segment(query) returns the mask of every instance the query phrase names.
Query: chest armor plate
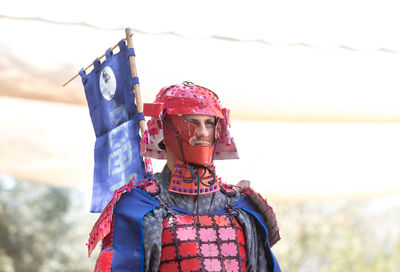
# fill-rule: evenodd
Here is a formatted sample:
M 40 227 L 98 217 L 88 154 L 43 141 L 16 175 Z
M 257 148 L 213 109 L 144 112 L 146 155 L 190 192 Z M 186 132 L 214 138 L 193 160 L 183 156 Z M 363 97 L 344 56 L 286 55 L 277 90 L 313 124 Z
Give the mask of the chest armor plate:
M 242 227 L 234 216 L 230 215 L 191 215 L 183 215 L 168 215 L 163 222 L 162 244 L 160 268 L 161 272 L 167 271 L 171 272 L 180 271 L 184 272 L 189 271 L 219 271 L 234 272 L 245 271 L 246 257 L 244 232 Z M 196 223 L 199 218 L 199 224 Z

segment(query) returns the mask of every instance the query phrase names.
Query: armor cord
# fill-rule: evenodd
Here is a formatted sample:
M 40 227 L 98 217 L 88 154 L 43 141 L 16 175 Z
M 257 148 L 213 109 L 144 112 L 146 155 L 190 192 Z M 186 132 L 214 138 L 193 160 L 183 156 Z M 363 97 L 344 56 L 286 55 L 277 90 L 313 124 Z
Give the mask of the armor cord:
M 197 190 L 196 205 L 197 222 L 197 226 L 200 226 L 199 215 L 199 199 L 200 183 L 200 175 L 198 174 L 199 170 L 199 168 L 197 168 L 197 177 L 198 181 L 197 186 L 198 186 Z
M 216 148 L 219 138 L 216 138 L 215 140 L 213 152 L 211 160 L 212 163 L 214 161 L 214 157 L 216 152 Z

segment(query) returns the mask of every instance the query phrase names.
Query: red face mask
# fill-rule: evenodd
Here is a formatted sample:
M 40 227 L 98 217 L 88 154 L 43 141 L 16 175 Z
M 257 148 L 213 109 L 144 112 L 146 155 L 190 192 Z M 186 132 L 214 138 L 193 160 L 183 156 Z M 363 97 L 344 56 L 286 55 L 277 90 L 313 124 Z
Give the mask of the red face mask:
M 214 139 L 212 139 L 213 144 L 208 146 L 206 145 L 192 145 L 189 140 L 195 137 L 196 126 L 185 120 L 182 116 L 166 114 L 163 119 L 164 126 L 163 132 L 165 145 L 176 155 L 178 159 L 184 162 L 188 162 L 194 164 L 204 165 L 208 166 L 212 162 L 215 151 L 216 144 L 218 140 L 220 127 L 217 121 L 215 125 L 214 130 Z

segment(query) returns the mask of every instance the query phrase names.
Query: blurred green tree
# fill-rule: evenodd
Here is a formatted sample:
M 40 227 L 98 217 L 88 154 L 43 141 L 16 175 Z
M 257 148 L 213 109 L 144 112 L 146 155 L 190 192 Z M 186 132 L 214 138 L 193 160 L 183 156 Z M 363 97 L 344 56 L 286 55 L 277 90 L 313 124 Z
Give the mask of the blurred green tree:
M 79 209 L 82 202 L 75 198 L 73 204 L 71 189 L 56 187 L 20 180 L 16 180 L 11 177 L 2 175 L 0 181 L 0 271 L 30 272 L 41 271 L 87 271 L 88 265 L 82 265 L 83 254 L 73 254 L 77 247 L 84 247 L 85 236 L 76 234 L 76 225 L 80 220 L 71 210 Z

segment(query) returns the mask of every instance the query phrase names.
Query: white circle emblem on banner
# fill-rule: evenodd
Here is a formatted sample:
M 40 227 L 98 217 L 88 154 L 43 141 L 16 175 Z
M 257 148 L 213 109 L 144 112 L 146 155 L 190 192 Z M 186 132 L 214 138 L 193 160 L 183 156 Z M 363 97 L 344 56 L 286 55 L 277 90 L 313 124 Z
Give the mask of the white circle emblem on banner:
M 116 79 L 114 74 L 112 70 L 109 66 L 105 66 L 101 72 L 99 82 L 100 90 L 104 98 L 109 101 L 112 99 L 115 93 L 116 89 Z

